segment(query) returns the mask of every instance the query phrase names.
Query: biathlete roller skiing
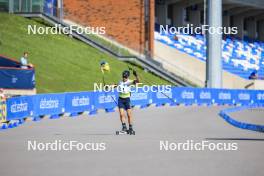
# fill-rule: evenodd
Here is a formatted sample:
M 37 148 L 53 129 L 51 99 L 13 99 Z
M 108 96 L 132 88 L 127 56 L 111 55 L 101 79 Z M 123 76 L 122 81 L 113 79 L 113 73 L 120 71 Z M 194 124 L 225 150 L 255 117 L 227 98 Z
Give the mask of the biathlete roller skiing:
M 126 70 L 122 72 L 122 79 L 117 86 L 119 94 L 118 102 L 118 106 L 119 110 L 120 120 L 122 124 L 122 130 L 116 132 L 117 135 L 120 134 L 126 133 L 131 135 L 135 135 L 135 131 L 133 129 L 133 120 L 131 107 L 130 100 L 131 94 L 130 89 L 130 85 L 139 83 L 139 78 L 136 71 L 134 69 L 133 71 L 133 75 L 134 75 L 136 79 L 135 80 L 131 80 L 129 79 L 130 75 L 130 71 Z M 126 110 L 128 122 L 129 127 L 128 130 L 126 124 L 125 120 L 125 112 Z
M 122 126 L 122 127 L 121 131 L 116 131 L 116 133 L 117 135 L 122 134 L 126 134 L 135 135 L 135 131 L 133 129 L 133 121 L 131 105 L 130 100 L 131 94 L 130 87 L 131 85 L 135 85 L 139 83 L 139 77 L 136 71 L 133 68 L 132 72 L 135 78 L 136 79 L 132 80 L 129 79 L 130 75 L 130 71 L 128 70 L 123 71 L 122 74 L 122 80 L 116 85 L 111 86 L 118 89 L 119 95 L 117 104 L 119 111 L 120 119 Z M 105 62 L 101 62 L 101 69 L 104 75 L 104 73 L 103 71 L 111 70 L 110 69 L 109 65 Z M 127 114 L 128 127 L 127 129 L 126 120 L 125 116 L 126 117 L 125 113 Z M 104 81 L 104 76 L 103 78 L 103 83 Z

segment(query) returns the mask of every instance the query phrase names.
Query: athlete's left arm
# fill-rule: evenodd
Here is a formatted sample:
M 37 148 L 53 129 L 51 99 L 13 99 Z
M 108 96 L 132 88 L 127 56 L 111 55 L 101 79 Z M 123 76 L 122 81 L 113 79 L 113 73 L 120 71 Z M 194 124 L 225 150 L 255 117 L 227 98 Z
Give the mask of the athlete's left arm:
M 133 74 L 135 77 L 136 78 L 133 82 L 133 84 L 136 84 L 140 82 L 139 77 L 136 71 L 134 70 L 133 69 Z

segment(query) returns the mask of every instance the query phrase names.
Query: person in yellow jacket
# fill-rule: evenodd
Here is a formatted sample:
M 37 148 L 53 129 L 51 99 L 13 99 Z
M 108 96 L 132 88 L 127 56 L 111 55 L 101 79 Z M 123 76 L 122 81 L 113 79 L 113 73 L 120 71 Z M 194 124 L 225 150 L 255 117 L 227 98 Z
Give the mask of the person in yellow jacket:
M 122 131 L 127 132 L 130 134 L 134 134 L 135 133 L 133 129 L 132 122 L 133 121 L 132 117 L 132 113 L 130 101 L 131 92 L 130 91 L 130 87 L 131 85 L 139 83 L 139 78 L 135 70 L 133 70 L 133 75 L 134 75 L 136 79 L 135 80 L 131 80 L 129 79 L 130 73 L 128 70 L 124 70 L 122 74 L 122 79 L 118 84 L 117 86 L 119 94 L 118 103 L 119 112 L 120 116 L 120 120 L 122 124 Z M 128 121 L 129 127 L 128 131 L 127 128 L 125 120 L 125 112 L 126 110 Z
M 0 122 L 4 122 L 7 120 L 5 119 L 6 113 L 6 109 L 5 105 L 6 97 L 5 97 L 3 89 L 0 89 Z

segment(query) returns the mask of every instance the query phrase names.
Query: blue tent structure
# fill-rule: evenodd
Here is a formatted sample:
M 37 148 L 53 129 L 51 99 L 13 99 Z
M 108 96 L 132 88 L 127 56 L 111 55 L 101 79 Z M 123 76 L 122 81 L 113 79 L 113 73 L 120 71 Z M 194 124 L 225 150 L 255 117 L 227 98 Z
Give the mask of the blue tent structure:
M 21 64 L 17 61 L 13 59 L 8 58 L 0 55 L 0 88 L 9 89 L 34 89 L 35 87 L 35 72 L 34 68 L 23 69 L 21 68 Z

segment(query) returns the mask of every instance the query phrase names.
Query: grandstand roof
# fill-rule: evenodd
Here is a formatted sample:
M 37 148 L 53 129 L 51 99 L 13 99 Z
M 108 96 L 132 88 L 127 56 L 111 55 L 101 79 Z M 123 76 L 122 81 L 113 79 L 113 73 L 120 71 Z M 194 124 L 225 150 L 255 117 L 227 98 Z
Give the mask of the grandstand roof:
M 245 17 L 255 17 L 259 19 L 257 20 L 261 20 L 264 19 L 264 1 L 262 0 L 223 0 L 223 9 L 224 11 L 228 11 L 228 13 L 232 13 L 229 15 L 242 15 Z M 198 5 L 203 6 L 204 0 L 160 0 L 156 2 L 159 4 L 165 4 L 163 3 L 172 4 L 176 3 L 179 5 L 187 7 L 190 6 L 194 5 Z
M 223 0 L 223 4 L 230 4 L 228 5 L 232 4 L 238 6 L 249 6 L 257 8 L 261 8 L 264 9 L 264 1 L 262 0 Z M 166 2 L 167 4 L 178 3 L 182 3 L 188 6 L 196 4 L 202 3 L 205 1 L 203 0 L 161 0 L 157 1 L 160 3 L 164 3 Z
M 250 6 L 258 8 L 264 8 L 264 1 L 262 0 L 223 0 L 223 3 L 226 4 L 230 4 L 230 3 L 243 5 L 244 6 Z

